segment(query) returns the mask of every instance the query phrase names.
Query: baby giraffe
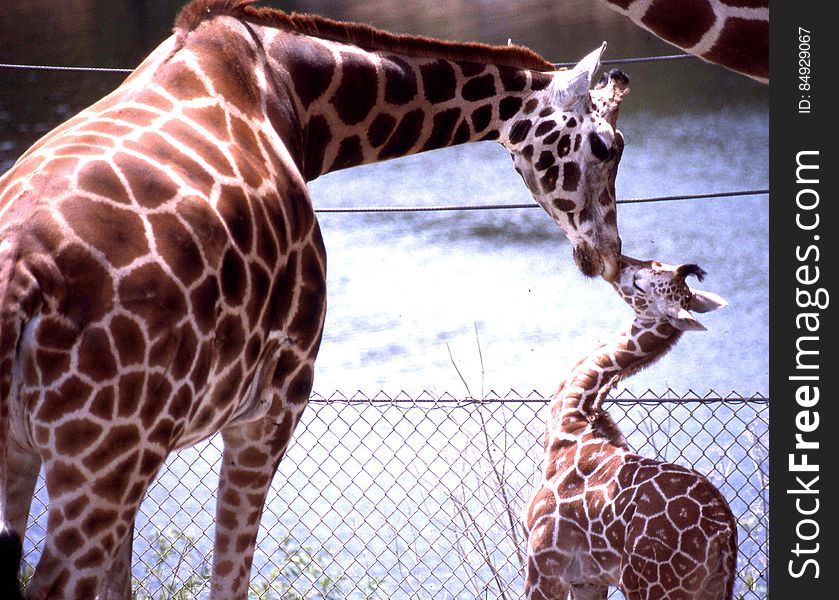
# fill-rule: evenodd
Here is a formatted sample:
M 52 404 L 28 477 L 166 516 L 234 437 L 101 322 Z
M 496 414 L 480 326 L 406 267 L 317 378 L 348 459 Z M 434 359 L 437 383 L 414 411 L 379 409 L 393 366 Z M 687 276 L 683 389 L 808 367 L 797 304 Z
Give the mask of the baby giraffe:
M 622 257 L 621 274 L 612 285 L 621 297 L 634 308 L 636 317 L 630 328 L 586 354 L 563 381 L 550 403 L 545 440 L 545 462 L 542 480 L 523 511 L 523 523 L 527 539 L 526 596 L 527 600 L 565 600 L 571 591 L 575 600 L 606 599 L 609 585 L 618 586 L 628 600 L 728 600 L 732 599 L 737 552 L 736 521 L 724 497 L 706 477 L 691 469 L 633 454 L 618 427 L 600 405 L 614 384 L 664 355 L 686 330 L 705 330 L 689 311 L 707 312 L 726 305 L 718 295 L 690 289 L 684 279 L 692 274 L 701 281 L 706 272 L 692 264 L 676 266 Z

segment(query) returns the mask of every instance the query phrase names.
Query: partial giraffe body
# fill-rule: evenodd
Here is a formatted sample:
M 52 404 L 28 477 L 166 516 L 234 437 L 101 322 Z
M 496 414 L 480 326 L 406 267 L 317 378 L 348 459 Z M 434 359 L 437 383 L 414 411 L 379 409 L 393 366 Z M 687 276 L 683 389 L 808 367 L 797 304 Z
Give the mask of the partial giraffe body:
M 550 404 L 546 428 L 543 478 L 526 505 L 522 516 L 527 542 L 525 593 L 527 600 L 566 600 L 570 592 L 575 600 L 605 600 L 609 586 L 618 586 L 628 600 L 732 600 L 736 570 L 737 546 L 737 523 L 724 497 L 712 483 L 696 471 L 674 464 L 632 454 L 618 426 L 600 406 L 615 383 L 660 358 L 675 344 L 684 331 L 705 329 L 689 312 L 707 312 L 726 305 L 717 295 L 690 289 L 684 281 L 688 275 L 704 276 L 704 272 L 695 265 L 668 266 L 654 261 L 640 261 L 623 256 L 621 275 L 612 286 L 634 308 L 636 316 L 631 328 L 586 354 L 563 381 Z
M 615 125 L 628 78 L 616 70 L 590 91 L 602 48 L 590 53 L 574 70 L 558 72 L 530 50 L 447 43 L 397 36 L 365 27 L 253 8 L 251 0 L 198 0 L 185 8 L 175 30 L 116 91 L 43 137 L 0 179 L 0 580 L 2 598 L 20 597 L 15 582 L 20 546 L 39 467 L 45 466 L 49 508 L 46 542 L 25 596 L 30 599 L 129 599 L 133 525 L 137 507 L 168 454 L 221 431 L 224 445 L 218 493 L 211 599 L 233 600 L 246 598 L 256 535 L 270 483 L 309 397 L 325 313 L 325 251 L 305 182 L 329 171 L 485 138 L 505 144 L 533 195 L 570 238 L 578 265 L 587 274 L 613 280 L 619 271 L 620 241 L 616 226 L 614 180 L 624 142 Z
M 762 83 L 769 83 L 769 0 L 602 0 L 606 5 L 627 17 L 636 24 L 668 42 L 711 63 L 718 64 Z

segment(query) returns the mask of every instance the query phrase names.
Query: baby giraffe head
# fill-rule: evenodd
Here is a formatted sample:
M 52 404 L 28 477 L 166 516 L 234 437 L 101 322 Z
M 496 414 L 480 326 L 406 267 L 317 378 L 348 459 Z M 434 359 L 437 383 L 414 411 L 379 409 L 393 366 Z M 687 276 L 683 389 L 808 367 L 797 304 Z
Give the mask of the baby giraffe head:
M 667 265 L 657 261 L 644 261 L 622 256 L 620 276 L 612 285 L 618 293 L 636 312 L 636 321 L 647 326 L 667 323 L 680 331 L 706 329 L 690 312 L 705 313 L 727 306 L 727 302 L 717 294 L 691 289 L 685 281 L 691 274 L 701 281 L 707 273 L 695 264 L 684 264 L 676 266 Z

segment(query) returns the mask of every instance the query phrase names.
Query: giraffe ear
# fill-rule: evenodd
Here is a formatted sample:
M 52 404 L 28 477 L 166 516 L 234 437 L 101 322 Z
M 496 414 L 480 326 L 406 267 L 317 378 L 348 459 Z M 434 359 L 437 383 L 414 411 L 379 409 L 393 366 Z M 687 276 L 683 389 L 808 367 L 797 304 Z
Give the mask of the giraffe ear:
M 671 325 L 682 331 L 704 331 L 708 329 L 698 321 L 690 312 L 685 309 L 680 309 L 676 315 L 668 315 L 668 319 Z
M 588 54 L 571 70 L 556 71 L 551 84 L 553 102 L 565 108 L 569 108 L 587 96 L 590 87 L 595 74 L 599 69 L 601 56 L 607 46 L 605 41 L 601 46 Z
M 691 310 L 700 313 L 704 313 L 723 308 L 729 304 L 722 297 L 714 293 L 691 289 L 692 294 L 690 306 Z

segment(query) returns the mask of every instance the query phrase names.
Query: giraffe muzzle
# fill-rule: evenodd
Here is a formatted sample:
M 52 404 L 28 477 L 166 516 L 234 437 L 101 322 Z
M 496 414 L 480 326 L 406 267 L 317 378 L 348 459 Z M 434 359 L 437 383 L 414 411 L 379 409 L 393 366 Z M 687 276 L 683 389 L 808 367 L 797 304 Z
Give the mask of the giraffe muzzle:
M 609 255 L 605 257 L 600 256 L 603 262 L 603 268 L 600 274 L 602 278 L 611 283 L 617 280 L 620 274 L 621 265 L 619 255 Z
M 620 251 L 616 250 L 607 252 L 601 252 L 586 242 L 582 242 L 573 249 L 573 257 L 580 271 L 585 275 L 589 277 L 595 277 L 600 276 L 608 282 L 612 282 L 616 281 L 620 274 L 621 263 L 620 260 Z

